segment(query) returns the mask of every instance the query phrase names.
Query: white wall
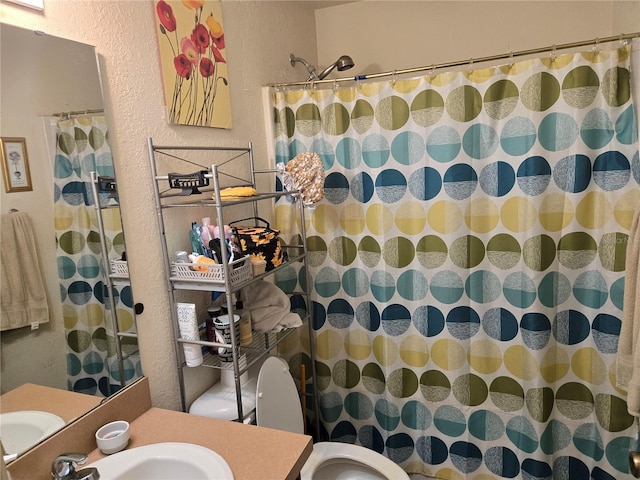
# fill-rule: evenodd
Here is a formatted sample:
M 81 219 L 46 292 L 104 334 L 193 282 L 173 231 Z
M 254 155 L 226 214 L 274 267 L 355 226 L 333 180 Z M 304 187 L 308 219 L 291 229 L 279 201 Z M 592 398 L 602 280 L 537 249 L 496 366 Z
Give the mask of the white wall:
M 165 292 L 146 147 L 148 135 L 164 144 L 244 145 L 253 140 L 259 164 L 266 158 L 264 132 L 261 111 L 260 87 L 271 83 L 306 79 L 302 67 L 290 68 L 288 54 L 293 52 L 320 66 L 332 63 L 342 52 L 353 56 L 357 66 L 350 73 L 390 70 L 448 61 L 611 34 L 614 23 L 617 29 L 637 24 L 638 1 L 632 3 L 630 9 L 612 8 L 612 2 L 571 2 L 551 14 L 549 10 L 559 2 L 357 2 L 321 10 L 317 14 L 318 41 L 316 46 L 316 22 L 309 2 L 223 1 L 223 8 L 230 73 L 233 129 L 229 131 L 167 125 L 164 115 L 161 78 L 158 65 L 152 2 L 139 0 L 45 0 L 46 12 L 42 14 L 4 3 L 0 4 L 0 21 L 23 25 L 94 44 L 102 58 L 107 111 L 112 123 L 112 141 L 120 194 L 125 209 L 123 215 L 135 300 L 144 303 L 146 311 L 138 317 L 143 368 L 149 378 L 154 406 L 179 408 L 178 386 L 173 355 L 173 334 L 169 323 L 168 298 Z
M 318 62 L 321 67 L 330 64 L 343 54 L 352 56 L 356 66 L 338 76 L 376 73 L 457 61 L 596 38 L 640 31 L 640 1 L 403 1 L 372 1 L 359 2 L 318 10 L 316 14 L 316 27 L 318 34 Z

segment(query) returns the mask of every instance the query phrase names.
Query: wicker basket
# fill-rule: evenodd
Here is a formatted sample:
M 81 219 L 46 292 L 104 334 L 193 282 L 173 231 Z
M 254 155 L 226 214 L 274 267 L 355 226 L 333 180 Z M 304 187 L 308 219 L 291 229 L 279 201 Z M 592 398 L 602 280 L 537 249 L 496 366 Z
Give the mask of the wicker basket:
M 224 265 L 220 264 L 209 265 L 207 264 L 197 264 L 198 268 L 203 270 L 193 270 L 192 268 L 197 265 L 192 263 L 178 263 L 174 262 L 171 264 L 172 280 L 203 281 L 222 284 L 225 282 Z M 252 268 L 249 255 L 229 263 L 230 271 L 230 285 L 236 285 L 246 281 L 252 278 Z
M 118 260 L 110 259 L 111 272 L 112 276 L 127 278 L 129 277 L 128 265 L 127 261 Z

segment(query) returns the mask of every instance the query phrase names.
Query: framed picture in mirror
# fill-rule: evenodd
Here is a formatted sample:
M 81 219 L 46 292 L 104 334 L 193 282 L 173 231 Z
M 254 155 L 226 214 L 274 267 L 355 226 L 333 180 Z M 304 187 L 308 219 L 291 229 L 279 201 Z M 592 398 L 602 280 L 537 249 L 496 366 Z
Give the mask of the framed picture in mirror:
M 32 186 L 27 154 L 26 141 L 24 137 L 0 137 L 0 144 L 5 187 L 6 192 L 32 191 Z
M 7 0 L 13 3 L 18 4 L 26 7 L 38 10 L 44 10 L 44 0 Z

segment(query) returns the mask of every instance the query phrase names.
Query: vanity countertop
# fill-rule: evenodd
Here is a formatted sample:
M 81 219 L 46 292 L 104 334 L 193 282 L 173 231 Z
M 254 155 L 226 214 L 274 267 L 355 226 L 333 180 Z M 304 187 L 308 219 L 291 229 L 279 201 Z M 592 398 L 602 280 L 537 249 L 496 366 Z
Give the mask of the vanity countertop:
M 245 424 L 202 417 L 180 412 L 155 408 L 151 408 L 131 422 L 131 435 L 127 449 L 160 442 L 181 442 L 197 444 L 213 450 L 222 456 L 229 464 L 236 480 L 295 479 L 312 451 L 312 440 L 310 436 L 297 434 Z M 89 454 L 87 465 L 106 456 L 96 449 Z
M 0 396 L 0 412 L 5 413 L 28 410 L 45 411 L 57 415 L 62 418 L 65 422 L 69 422 L 83 415 L 100 404 L 102 398 L 95 396 L 27 383 L 20 386 Z

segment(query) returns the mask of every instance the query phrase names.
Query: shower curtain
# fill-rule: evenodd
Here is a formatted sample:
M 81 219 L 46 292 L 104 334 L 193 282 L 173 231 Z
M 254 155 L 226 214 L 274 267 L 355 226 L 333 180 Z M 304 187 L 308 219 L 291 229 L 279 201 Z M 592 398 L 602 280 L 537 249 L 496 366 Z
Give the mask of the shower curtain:
M 72 391 L 107 396 L 121 388 L 120 377 L 107 289 L 105 283 L 105 267 L 101 246 L 90 176 L 92 170 L 103 176 L 113 176 L 114 172 L 105 116 L 87 116 L 57 122 L 56 151 L 54 163 L 54 185 L 55 225 L 57 240 L 57 257 L 61 300 L 67 345 L 68 388 Z M 124 248 L 124 241 L 118 208 L 103 209 L 103 218 L 109 251 L 104 254 L 113 259 L 120 259 Z M 130 286 L 115 289 L 120 331 L 135 331 L 132 296 Z M 129 356 L 124 363 L 125 380 L 130 380 L 140 373 L 140 360 Z M 118 201 L 105 194 L 100 203 L 104 206 Z
M 629 479 L 628 452 L 636 447 L 637 427 L 626 408 L 625 393 L 615 387 L 615 357 L 622 316 L 626 243 L 634 211 L 640 203 L 640 167 L 636 115 L 630 87 L 630 45 L 609 52 L 601 49 L 516 62 L 503 66 L 443 73 L 334 88 L 274 89 L 273 94 L 276 162 L 286 162 L 302 151 L 316 151 L 324 161 L 326 199 L 316 206 L 307 225 L 310 272 L 286 270 L 276 277 L 285 290 L 305 285 L 307 273 L 312 287 L 318 389 L 322 424 L 331 440 L 362 444 L 393 459 L 407 471 L 451 479 L 523 478 L 528 479 Z M 285 237 L 292 236 L 292 204 L 281 200 L 276 206 L 276 220 Z

